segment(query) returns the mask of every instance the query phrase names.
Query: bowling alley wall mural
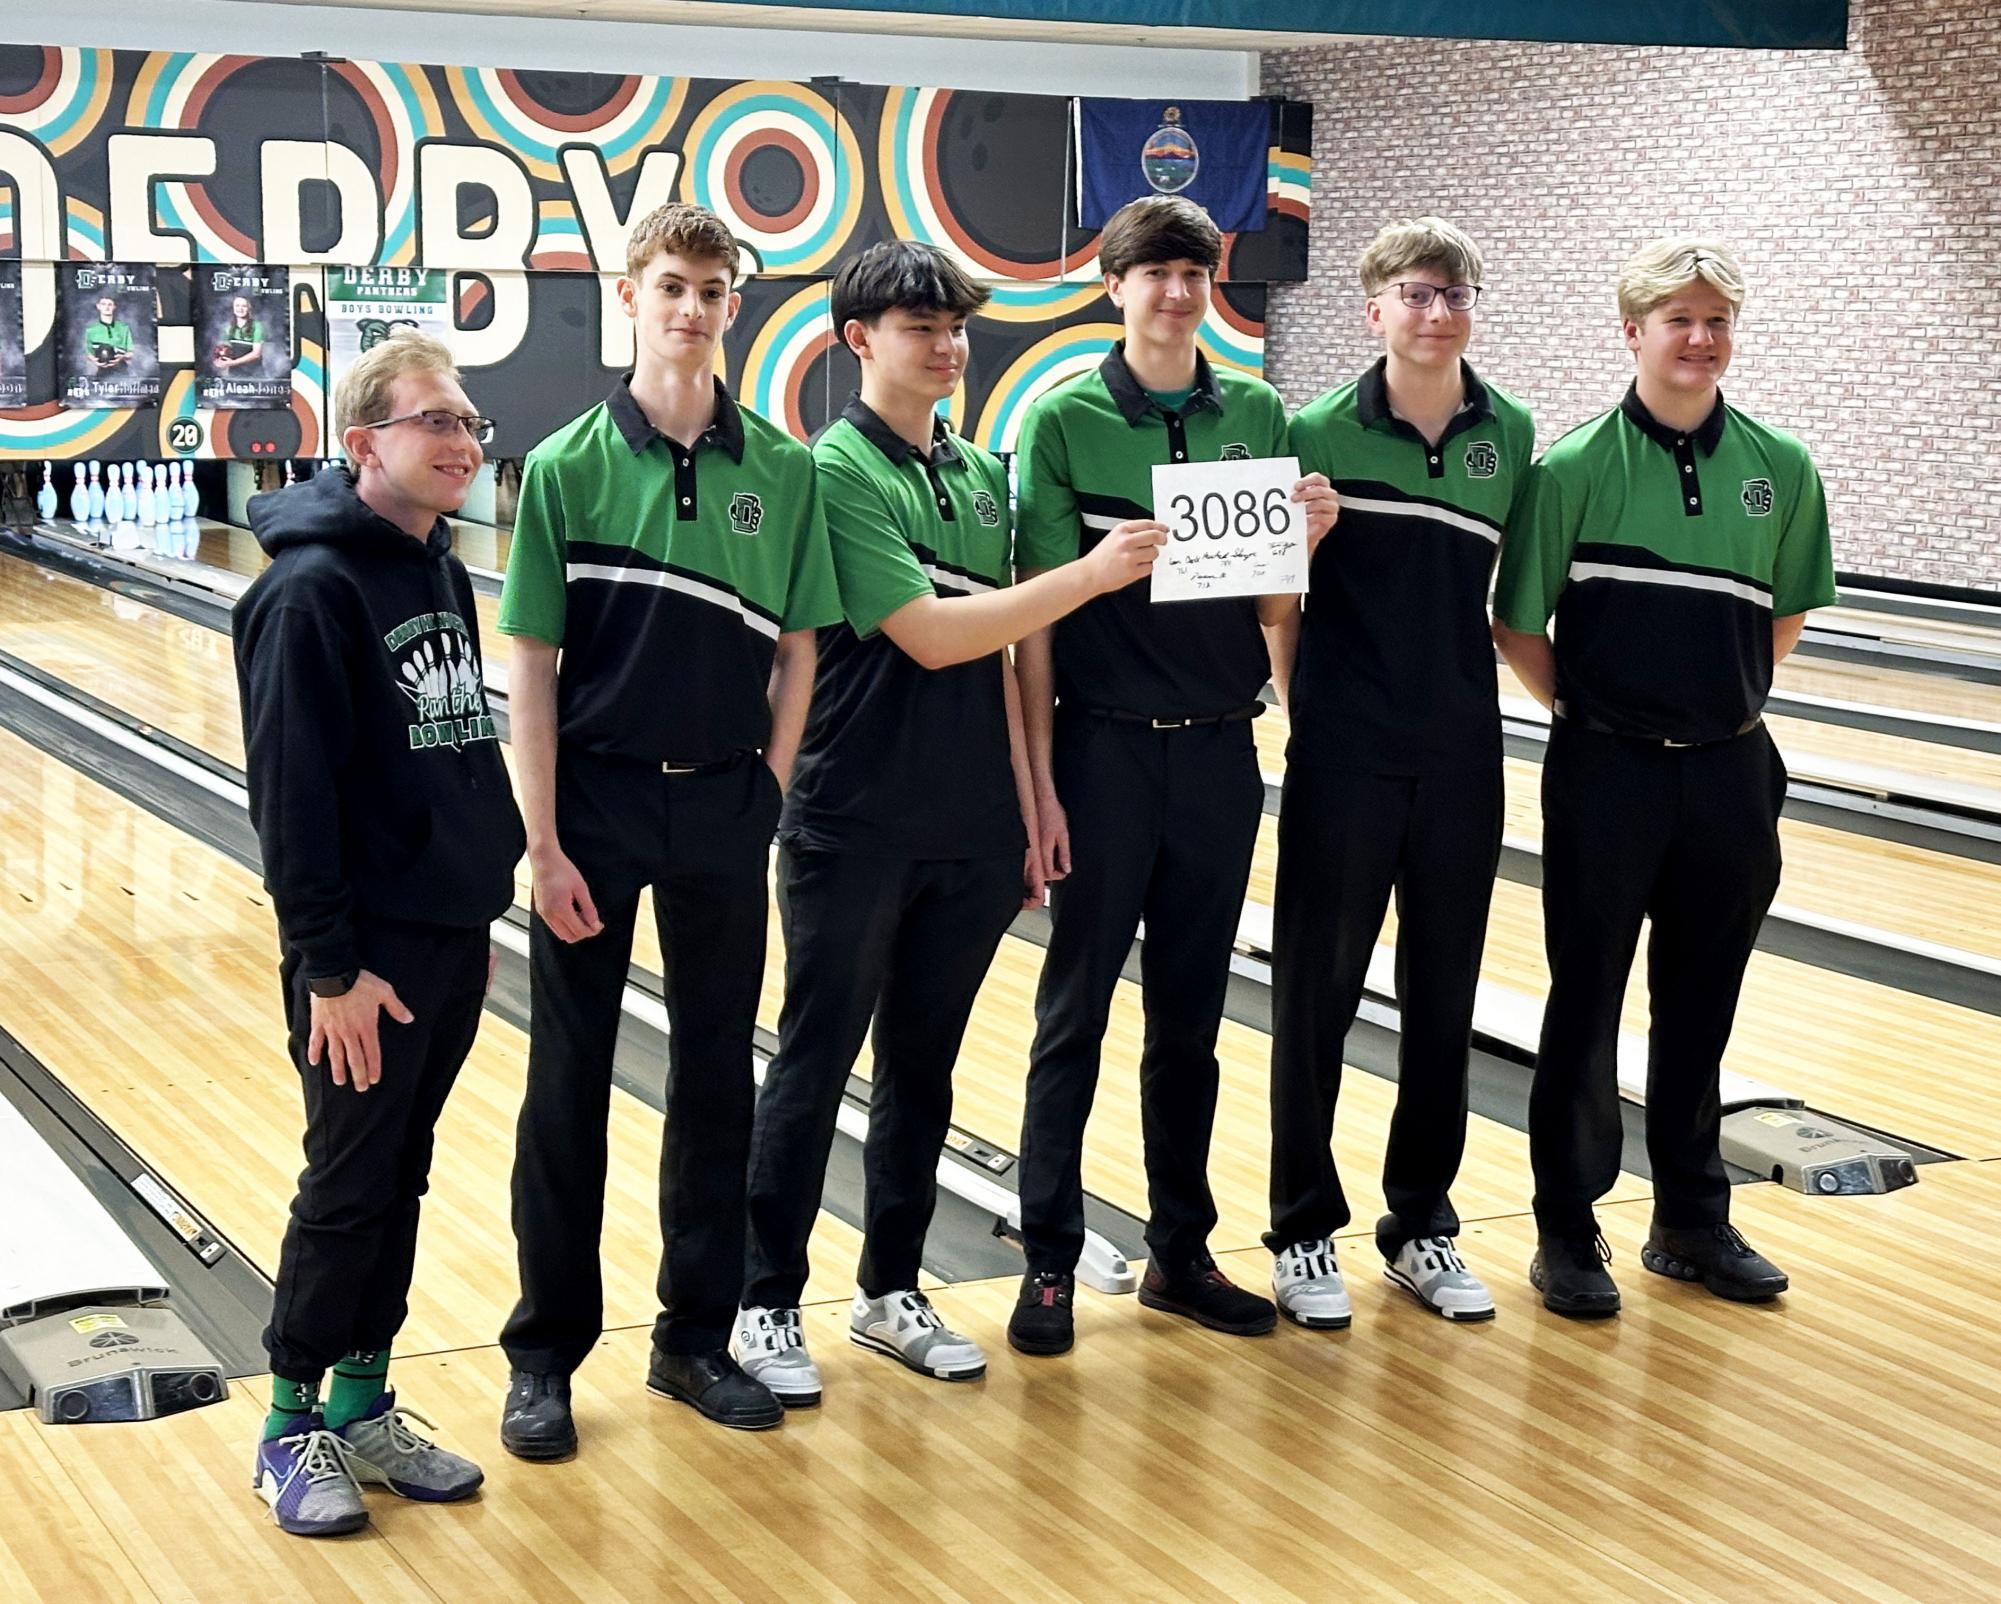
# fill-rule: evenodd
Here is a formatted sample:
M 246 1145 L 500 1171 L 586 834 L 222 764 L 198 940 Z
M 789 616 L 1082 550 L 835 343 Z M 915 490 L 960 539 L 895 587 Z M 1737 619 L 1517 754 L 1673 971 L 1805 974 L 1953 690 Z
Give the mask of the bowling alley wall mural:
M 1095 270 L 1097 233 L 1077 224 L 1077 103 L 1063 97 L 849 84 L 724 81 L 0 44 L 0 459 L 296 458 L 330 455 L 331 344 L 365 344 L 396 320 L 353 318 L 355 305 L 433 298 L 476 403 L 499 423 L 491 454 L 514 457 L 600 398 L 630 362 L 632 332 L 613 295 L 629 223 L 670 199 L 714 208 L 742 241 L 743 309 L 724 346 L 725 377 L 745 401 L 803 437 L 837 413 L 856 377 L 828 317 L 828 279 L 845 254 L 887 237 L 931 241 L 993 286 L 993 303 L 972 321 L 972 361 L 951 415 L 980 444 L 1010 450 L 1025 405 L 1049 385 L 1096 364 L 1118 331 Z M 1261 371 L 1267 285 L 1306 275 L 1311 107 L 1270 100 L 1262 227 L 1233 233 L 1204 341 L 1213 361 Z M 1176 138 L 1202 150 L 1202 108 L 1173 107 Z

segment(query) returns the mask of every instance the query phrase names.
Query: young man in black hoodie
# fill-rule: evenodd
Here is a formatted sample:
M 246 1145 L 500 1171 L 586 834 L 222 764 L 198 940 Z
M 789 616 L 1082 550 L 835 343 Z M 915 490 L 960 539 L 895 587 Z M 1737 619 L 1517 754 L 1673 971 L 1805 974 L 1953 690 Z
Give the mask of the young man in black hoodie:
M 488 924 L 509 906 L 524 839 L 484 692 L 473 593 L 443 520 L 463 504 L 492 425 L 473 411 L 443 344 L 407 334 L 369 350 L 344 377 L 335 402 L 349 467 L 252 500 L 249 521 L 272 563 L 236 605 L 233 622 L 252 816 L 279 925 L 289 1046 L 305 1087 L 307 1160 L 284 1239 L 266 1340 L 274 1378 L 274 1402 L 256 1455 L 254 1484 L 284 1531 L 307 1536 L 353 1531 L 367 1522 L 359 1481 L 428 1503 L 464 1498 L 481 1484 L 479 1468 L 416 1434 L 385 1384 L 390 1345 L 404 1317 L 435 1122 L 476 1034 L 490 973 Z M 329 1367 L 334 1381 L 323 1403 L 318 1388 Z

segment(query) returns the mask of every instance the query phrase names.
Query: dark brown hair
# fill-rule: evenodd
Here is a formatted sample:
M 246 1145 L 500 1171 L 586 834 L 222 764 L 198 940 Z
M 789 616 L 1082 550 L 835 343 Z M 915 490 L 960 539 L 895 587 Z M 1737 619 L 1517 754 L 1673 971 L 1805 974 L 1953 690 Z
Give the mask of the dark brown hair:
M 1121 276 L 1137 265 L 1187 259 L 1201 264 L 1213 272 L 1222 264 L 1223 236 L 1203 209 L 1183 197 L 1154 195 L 1130 202 L 1115 212 L 1104 228 L 1099 245 L 1100 268 L 1104 273 Z

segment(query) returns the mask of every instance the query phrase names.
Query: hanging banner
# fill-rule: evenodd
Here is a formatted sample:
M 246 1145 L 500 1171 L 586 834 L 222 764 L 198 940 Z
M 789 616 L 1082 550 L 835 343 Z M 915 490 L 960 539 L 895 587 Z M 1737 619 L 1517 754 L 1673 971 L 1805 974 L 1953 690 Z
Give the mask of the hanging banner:
M 73 408 L 126 409 L 157 405 L 161 391 L 155 268 L 149 264 L 71 262 L 58 265 L 62 337 L 57 366 L 64 404 Z
M 205 266 L 194 271 L 197 396 L 202 406 L 239 410 L 289 406 L 292 392 L 289 269 L 280 266 Z
M 1266 102 L 1079 100 L 1077 106 L 1078 223 L 1086 228 L 1100 228 L 1125 203 L 1154 194 L 1181 195 L 1202 207 L 1222 232 L 1259 231 L 1266 223 L 1272 112 Z
M 0 261 L 0 410 L 27 406 L 26 358 L 21 288 L 21 264 L 17 261 Z
M 350 266 L 326 271 L 326 304 L 331 372 L 335 391 L 356 359 L 400 329 L 410 328 L 450 343 L 452 320 L 448 298 L 448 272 L 417 267 Z

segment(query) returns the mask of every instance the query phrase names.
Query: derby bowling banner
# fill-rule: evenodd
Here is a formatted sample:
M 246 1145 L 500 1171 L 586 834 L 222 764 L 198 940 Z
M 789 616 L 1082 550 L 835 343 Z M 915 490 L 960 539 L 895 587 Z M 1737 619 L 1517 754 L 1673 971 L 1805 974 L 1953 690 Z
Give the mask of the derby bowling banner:
M 290 273 L 286 267 L 256 266 L 204 266 L 195 270 L 195 356 L 197 395 L 202 406 L 226 409 L 289 407 L 292 392 Z
M 418 267 L 343 267 L 326 273 L 326 303 L 333 390 L 360 355 L 407 328 L 450 344 L 452 328 L 446 273 Z
M 26 352 L 21 297 L 21 268 L 18 262 L 0 260 L 0 408 L 25 406 L 27 398 Z
M 107 263 L 66 263 L 60 271 L 62 342 L 59 355 L 63 402 L 70 407 L 89 409 L 135 408 L 157 403 L 161 390 L 155 270 L 151 264 Z

